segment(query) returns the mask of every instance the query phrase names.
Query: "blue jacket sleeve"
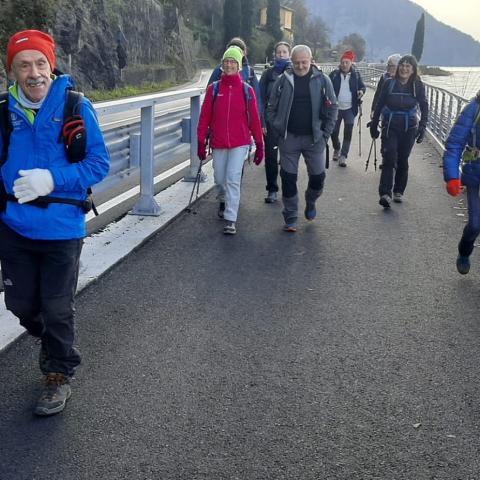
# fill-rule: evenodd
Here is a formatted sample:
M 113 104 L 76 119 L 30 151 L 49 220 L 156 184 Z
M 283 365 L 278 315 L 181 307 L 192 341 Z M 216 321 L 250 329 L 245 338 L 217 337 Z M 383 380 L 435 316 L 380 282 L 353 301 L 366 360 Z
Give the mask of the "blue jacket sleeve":
M 426 96 L 424 83 L 420 81 L 417 86 L 416 97 L 419 105 L 420 111 L 420 115 L 419 128 L 425 129 L 428 121 L 428 102 Z
M 466 106 L 457 119 L 449 134 L 446 143 L 446 148 L 443 159 L 443 166 L 444 180 L 447 182 L 452 179 L 456 179 L 460 178 L 460 173 L 459 168 L 462 154 L 467 142 L 473 126 L 478 105 L 474 100 Z
M 81 161 L 64 167 L 52 168 L 50 170 L 54 180 L 56 191 L 66 191 L 82 189 L 86 189 L 99 182 L 108 175 L 109 167 L 109 154 L 98 121 L 95 111 L 91 102 L 87 99 L 83 97 L 81 107 L 81 115 L 85 123 L 87 144 L 86 147 L 86 157 Z
M 216 81 L 220 80 L 221 74 L 221 69 L 220 65 L 217 65 L 213 71 L 207 83 L 207 86 L 211 84 Z

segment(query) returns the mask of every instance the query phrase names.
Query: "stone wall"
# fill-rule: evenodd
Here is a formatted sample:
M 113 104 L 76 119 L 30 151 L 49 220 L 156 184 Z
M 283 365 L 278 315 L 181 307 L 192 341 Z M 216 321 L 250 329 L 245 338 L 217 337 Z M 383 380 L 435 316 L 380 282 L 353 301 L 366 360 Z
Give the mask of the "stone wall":
M 51 32 L 57 43 L 57 65 L 60 70 L 72 74 L 80 89 L 111 89 L 122 85 L 117 52 L 118 38 L 123 39 L 127 58 L 127 64 L 124 72 L 131 72 L 123 77 L 135 83 L 145 80 L 139 75 L 132 74 L 137 64 L 141 70 L 147 65 L 155 78 L 160 78 L 163 70 L 167 78 L 179 81 L 191 78 L 195 71 L 195 59 L 200 48 L 199 42 L 194 41 L 192 33 L 184 24 L 183 20 L 175 8 L 163 6 L 155 0 L 59 0 L 56 6 Z

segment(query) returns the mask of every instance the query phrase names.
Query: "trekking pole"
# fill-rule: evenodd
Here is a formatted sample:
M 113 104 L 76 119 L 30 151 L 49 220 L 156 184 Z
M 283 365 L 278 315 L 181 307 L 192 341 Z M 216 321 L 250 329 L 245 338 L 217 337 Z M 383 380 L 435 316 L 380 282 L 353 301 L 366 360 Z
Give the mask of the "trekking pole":
M 367 172 L 369 164 L 370 158 L 371 158 L 372 150 L 374 147 L 375 146 L 374 160 L 375 166 L 375 171 L 376 169 L 376 152 L 375 139 L 372 139 L 371 145 L 370 147 L 368 156 L 365 167 L 365 172 Z
M 374 144 L 374 166 L 375 172 L 377 169 L 377 154 L 376 143 L 376 139 L 373 140 Z
M 192 210 L 191 206 L 193 202 L 192 203 L 193 196 L 196 189 L 196 196 L 195 201 L 198 200 L 199 194 L 199 190 L 201 178 L 202 161 L 200 159 L 199 166 L 193 186 L 190 197 L 189 202 L 185 210 L 187 213 L 191 213 L 196 214 L 196 212 Z
M 360 99 L 359 104 L 359 113 L 358 124 L 359 142 L 359 155 L 361 158 L 361 151 L 362 153 L 361 146 L 361 121 L 363 113 L 362 110 L 362 102 Z

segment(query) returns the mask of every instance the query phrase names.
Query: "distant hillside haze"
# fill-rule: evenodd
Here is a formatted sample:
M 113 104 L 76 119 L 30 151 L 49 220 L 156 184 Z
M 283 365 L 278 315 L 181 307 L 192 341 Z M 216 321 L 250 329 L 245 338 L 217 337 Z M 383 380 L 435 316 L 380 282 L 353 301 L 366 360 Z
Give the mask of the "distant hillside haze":
M 329 28 L 332 45 L 336 44 L 342 37 L 351 33 L 358 33 L 367 41 L 366 61 L 384 61 L 391 53 L 410 53 L 416 24 L 423 10 L 420 6 L 407 0 L 305 0 L 312 15 L 319 16 L 325 21 Z M 464 33 L 437 20 L 426 12 L 425 38 L 424 51 L 421 60 L 421 64 L 448 66 L 480 66 L 480 42 L 475 41 L 471 36 Z M 478 12 L 465 12 L 465 15 L 474 15 Z M 452 9 L 456 3 L 452 0 Z

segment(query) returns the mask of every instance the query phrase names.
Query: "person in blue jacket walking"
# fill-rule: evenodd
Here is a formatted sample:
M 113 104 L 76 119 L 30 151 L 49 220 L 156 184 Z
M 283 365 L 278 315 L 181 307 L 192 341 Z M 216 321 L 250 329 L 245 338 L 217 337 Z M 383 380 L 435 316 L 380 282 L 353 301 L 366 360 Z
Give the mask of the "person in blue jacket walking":
M 240 72 L 242 79 L 250 85 L 254 90 L 261 119 L 263 120 L 263 116 L 264 108 L 260 89 L 259 82 L 253 68 L 249 63 L 247 56 L 247 46 L 243 39 L 239 37 L 235 37 L 230 40 L 226 46 L 227 49 L 232 46 L 238 47 L 243 52 L 243 58 Z M 221 63 L 214 69 L 208 81 L 208 86 L 214 82 L 219 81 L 223 72 Z
M 84 155 L 80 162 L 72 163 L 63 141 L 62 129 L 67 126 L 63 118 L 67 91 L 73 87 L 72 79 L 67 75 L 55 75 L 55 41 L 49 34 L 34 29 L 15 33 L 10 39 L 7 48 L 7 69 L 16 82 L 9 88 L 7 117 L 12 132 L 0 137 L 1 166 L 0 258 L 6 306 L 19 320 L 21 325 L 32 335 L 40 339 L 41 345 L 39 359 L 40 368 L 45 377 L 45 385 L 34 411 L 38 415 L 51 415 L 62 411 L 71 393 L 70 380 L 81 360 L 80 354 L 74 346 L 74 298 L 79 270 L 79 259 L 86 230 L 85 221 L 85 201 L 89 187 L 103 179 L 109 171 L 109 155 L 92 104 L 83 97 L 75 124 L 75 140 L 84 138 Z
M 360 110 L 363 96 L 366 90 L 366 87 L 362 79 L 359 71 L 354 68 L 355 54 L 353 51 L 345 51 L 341 58 L 339 67 L 330 73 L 330 78 L 332 82 L 335 94 L 337 98 L 339 107 L 337 120 L 331 137 L 334 150 L 332 159 L 338 161 L 338 165 L 342 167 L 346 167 L 352 136 L 355 119 Z M 339 133 L 342 121 L 344 122 L 343 141 L 341 144 L 339 138 Z
M 469 102 L 460 114 L 450 132 L 446 144 L 446 148 L 443 159 L 443 171 L 448 193 L 456 198 L 461 192 L 462 184 L 466 186 L 468 207 L 468 222 L 463 231 L 461 239 L 458 245 L 458 255 L 456 263 L 458 273 L 467 274 L 470 269 L 470 256 L 474 247 L 474 243 L 480 232 L 480 99 L 480 90 L 474 99 Z

